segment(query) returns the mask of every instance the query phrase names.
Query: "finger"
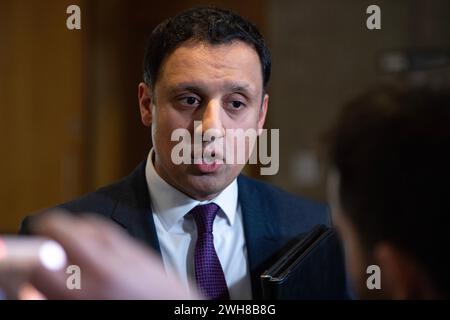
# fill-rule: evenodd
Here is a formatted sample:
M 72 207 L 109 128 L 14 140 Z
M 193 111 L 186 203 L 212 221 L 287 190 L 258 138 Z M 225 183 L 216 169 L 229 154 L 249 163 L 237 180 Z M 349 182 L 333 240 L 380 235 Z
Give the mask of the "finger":
M 33 270 L 30 276 L 30 283 L 40 292 L 48 299 L 54 300 L 67 299 L 72 299 L 76 298 L 77 294 L 76 290 L 69 290 L 66 283 L 67 277 L 64 270 L 52 271 L 42 266 L 39 266 Z
M 54 239 L 56 241 L 63 247 L 70 261 L 78 265 L 82 265 L 88 268 L 90 268 L 94 266 L 100 250 L 96 239 L 98 236 L 98 231 L 93 227 L 79 218 L 73 217 L 68 214 L 61 212 L 53 212 L 46 214 L 32 224 L 32 228 L 35 233 L 47 236 Z
M 96 236 L 98 240 L 101 240 L 103 245 L 107 246 L 119 246 L 130 241 L 131 237 L 124 231 L 124 229 L 113 223 L 103 218 L 99 217 L 95 215 L 87 214 L 82 214 L 82 222 L 89 225 L 96 230 L 97 234 Z

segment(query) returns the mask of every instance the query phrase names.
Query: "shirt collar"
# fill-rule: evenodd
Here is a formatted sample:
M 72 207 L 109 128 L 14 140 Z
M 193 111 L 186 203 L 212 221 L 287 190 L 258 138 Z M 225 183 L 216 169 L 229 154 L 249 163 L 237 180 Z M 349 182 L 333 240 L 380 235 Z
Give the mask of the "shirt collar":
M 154 157 L 154 149 L 152 148 L 147 159 L 145 174 L 152 205 L 152 210 L 159 218 L 166 231 L 170 231 L 175 225 L 180 225 L 185 215 L 192 209 L 199 204 L 216 203 L 221 209 L 227 220 L 228 224 L 232 226 L 235 220 L 238 202 L 238 185 L 236 179 L 223 190 L 219 195 L 212 199 L 207 201 L 199 201 L 192 198 L 183 193 L 169 184 L 159 176 L 154 167 L 153 161 Z

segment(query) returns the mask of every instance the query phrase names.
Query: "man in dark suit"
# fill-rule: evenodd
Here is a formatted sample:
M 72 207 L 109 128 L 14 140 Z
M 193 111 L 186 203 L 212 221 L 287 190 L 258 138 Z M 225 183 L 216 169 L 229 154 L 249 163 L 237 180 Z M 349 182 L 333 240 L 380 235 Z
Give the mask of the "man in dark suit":
M 265 90 L 270 76 L 271 62 L 269 52 L 262 37 L 254 25 L 229 11 L 207 8 L 196 8 L 184 12 L 158 25 L 151 35 L 144 60 L 144 82 L 139 84 L 139 102 L 142 122 L 151 129 L 153 146 L 146 161 L 139 165 L 135 171 L 121 181 L 58 207 L 74 213 L 92 212 L 111 219 L 127 230 L 129 234 L 147 244 L 160 253 L 165 267 L 174 271 L 188 288 L 190 278 L 195 281 L 202 294 L 211 299 L 256 299 L 262 296 L 259 276 L 289 244 L 317 224 L 330 224 L 327 206 L 288 194 L 270 185 L 240 175 L 245 164 L 227 158 L 231 143 L 225 130 L 244 129 L 260 133 L 263 127 L 268 106 L 269 97 Z M 213 138 L 201 143 L 201 154 L 189 152 L 188 157 L 193 163 L 175 163 L 173 150 L 179 142 L 172 139 L 173 133 L 180 128 L 193 135 L 214 132 Z M 25 219 L 21 232 L 27 233 L 29 220 Z M 246 160 L 252 147 L 247 145 Z

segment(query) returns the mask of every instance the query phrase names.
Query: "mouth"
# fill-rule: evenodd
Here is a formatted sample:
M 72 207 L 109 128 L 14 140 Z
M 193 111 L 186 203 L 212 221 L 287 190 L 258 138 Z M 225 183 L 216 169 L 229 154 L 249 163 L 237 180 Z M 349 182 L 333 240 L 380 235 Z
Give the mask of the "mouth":
M 197 153 L 195 149 L 191 156 L 191 162 L 196 169 L 202 173 L 212 173 L 218 170 L 225 162 L 222 152 L 210 146 L 203 149 L 197 150 Z M 199 151 L 201 150 L 201 154 Z
M 209 173 L 213 173 L 219 170 L 223 164 L 216 161 L 212 162 L 206 162 L 202 161 L 201 163 L 194 163 L 193 166 L 199 171 L 206 174 Z
M 214 151 L 209 152 L 211 153 L 205 153 L 201 156 L 196 158 L 193 154 L 192 157 L 192 163 L 195 168 L 202 173 L 212 173 L 217 171 L 224 163 L 221 154 Z

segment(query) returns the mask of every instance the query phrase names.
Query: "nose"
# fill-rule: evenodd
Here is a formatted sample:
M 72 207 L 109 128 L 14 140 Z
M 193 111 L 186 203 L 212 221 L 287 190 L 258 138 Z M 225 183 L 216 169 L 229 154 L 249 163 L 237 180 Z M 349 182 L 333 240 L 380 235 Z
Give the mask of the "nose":
M 206 134 L 214 136 L 213 140 L 216 138 L 221 138 L 224 134 L 224 130 L 222 120 L 222 108 L 220 102 L 216 100 L 210 100 L 206 106 L 204 112 L 202 116 L 202 135 Z

